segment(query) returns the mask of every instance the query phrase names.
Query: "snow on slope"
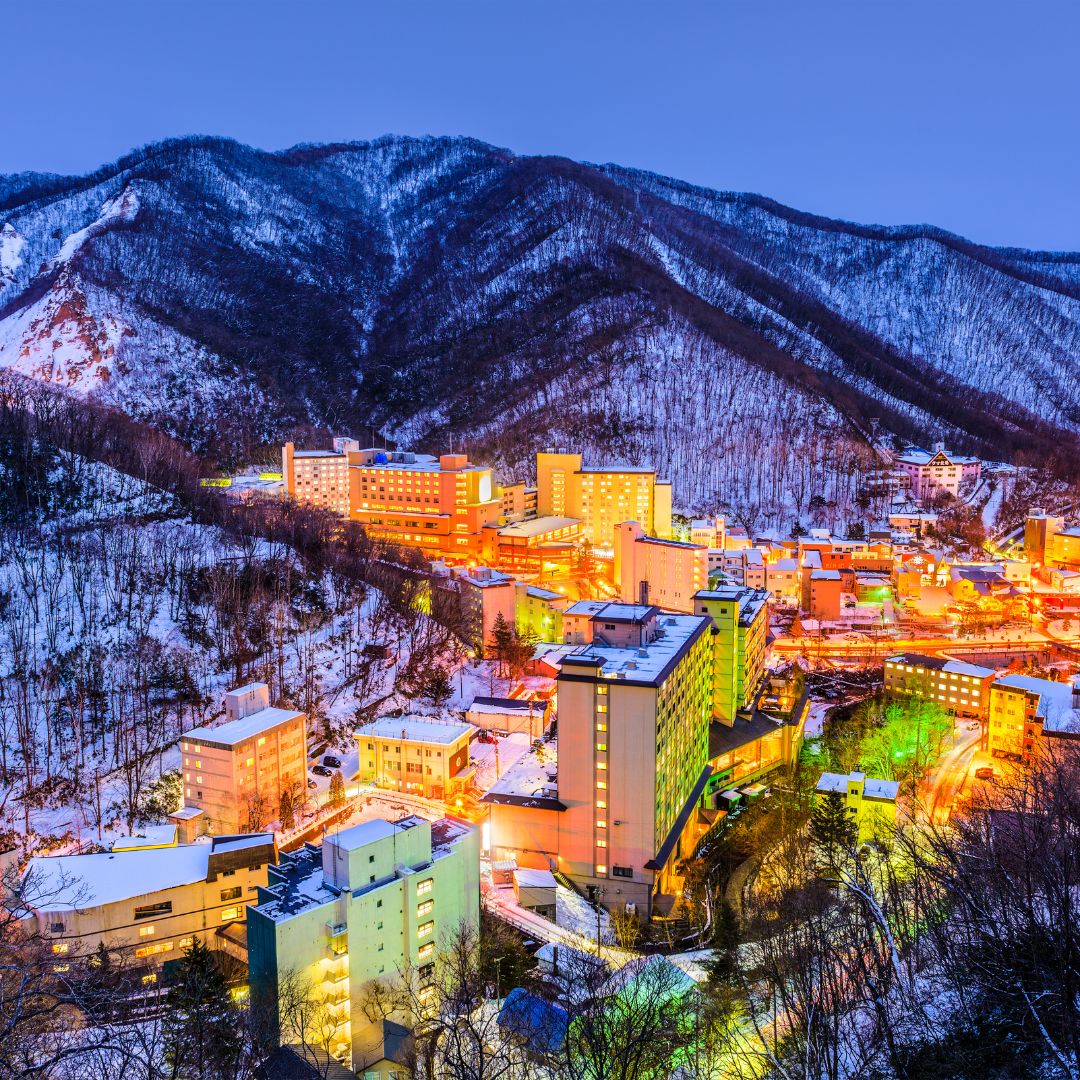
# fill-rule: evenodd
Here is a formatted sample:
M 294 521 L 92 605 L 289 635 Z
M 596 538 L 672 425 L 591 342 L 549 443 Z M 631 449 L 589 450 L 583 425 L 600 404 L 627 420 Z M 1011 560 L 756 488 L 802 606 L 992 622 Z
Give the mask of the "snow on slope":
M 95 312 L 80 278 L 65 267 L 54 285 L 39 299 L 0 322 L 0 366 L 55 384 L 88 393 L 126 370 L 117 361 L 117 351 L 127 328 L 119 318 L 107 312 Z
M 139 200 L 135 189 L 129 186 L 117 197 L 106 201 L 98 218 L 87 226 L 72 233 L 64 240 L 53 261 L 55 265 L 61 265 L 68 262 L 75 253 L 91 238 L 100 235 L 113 223 L 134 221 L 139 208 Z
M 0 288 L 14 281 L 16 271 L 22 263 L 22 252 L 26 245 L 25 239 L 10 222 L 5 222 L 0 229 Z

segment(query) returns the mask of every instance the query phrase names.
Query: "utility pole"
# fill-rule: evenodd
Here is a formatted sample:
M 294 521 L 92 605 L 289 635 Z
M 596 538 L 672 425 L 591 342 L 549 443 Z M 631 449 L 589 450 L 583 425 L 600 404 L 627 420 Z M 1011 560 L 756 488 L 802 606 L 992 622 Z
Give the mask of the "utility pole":
M 505 958 L 505 956 L 499 956 L 494 958 L 496 974 L 496 1007 L 499 1008 L 501 1000 L 501 963 Z

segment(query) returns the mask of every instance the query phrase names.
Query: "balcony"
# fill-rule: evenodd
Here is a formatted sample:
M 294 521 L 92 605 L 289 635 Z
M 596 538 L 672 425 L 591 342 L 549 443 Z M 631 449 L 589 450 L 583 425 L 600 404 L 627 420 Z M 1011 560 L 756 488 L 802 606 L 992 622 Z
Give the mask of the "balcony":
M 332 938 L 337 938 L 347 934 L 348 928 L 347 923 L 342 922 L 338 923 L 326 923 L 327 934 Z

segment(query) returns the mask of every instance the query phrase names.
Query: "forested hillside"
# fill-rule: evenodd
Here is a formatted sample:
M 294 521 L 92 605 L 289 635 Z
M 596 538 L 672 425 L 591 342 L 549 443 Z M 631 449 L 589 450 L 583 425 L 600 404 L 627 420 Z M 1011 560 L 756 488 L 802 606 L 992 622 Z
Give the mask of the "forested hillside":
M 472 140 L 385 138 L 368 143 L 306 147 L 271 154 L 219 139 L 183 139 L 145 148 L 84 178 L 28 174 L 0 179 L 0 364 L 117 405 L 224 464 L 251 459 L 286 435 L 317 428 L 381 437 L 420 449 L 439 447 L 451 432 L 474 456 L 496 462 L 504 476 L 527 475 L 531 453 L 552 443 L 582 447 L 589 458 L 653 463 L 672 478 L 681 509 L 803 514 L 812 500 L 848 504 L 861 471 L 874 465 L 863 439 L 872 418 L 905 440 L 944 437 L 964 449 L 1003 459 L 1069 463 L 1080 427 L 1080 257 L 985 248 L 935 229 L 857 226 L 802 214 L 756 196 L 709 192 L 654 175 L 557 159 L 520 157 Z

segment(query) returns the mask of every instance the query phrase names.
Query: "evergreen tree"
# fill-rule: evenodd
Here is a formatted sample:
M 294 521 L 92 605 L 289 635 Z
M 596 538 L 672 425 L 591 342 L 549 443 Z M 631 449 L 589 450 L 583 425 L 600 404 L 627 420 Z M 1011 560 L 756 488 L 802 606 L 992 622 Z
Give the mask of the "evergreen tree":
M 338 807 L 344 804 L 346 796 L 344 778 L 339 768 L 331 776 L 329 788 L 329 803 L 331 807 Z
M 197 938 L 181 959 L 175 981 L 168 993 L 164 1032 L 167 1059 L 174 1075 L 185 1080 L 217 1080 L 221 1077 L 235 1075 L 241 1048 L 240 1026 L 236 1008 L 230 997 L 227 981 L 212 952 Z
M 293 791 L 287 787 L 281 790 L 279 801 L 279 817 L 282 829 L 287 831 L 293 829 L 295 822 L 295 799 Z
M 496 616 L 492 628 L 490 645 L 493 657 L 498 663 L 501 675 L 510 658 L 513 647 L 513 631 L 500 611 Z
M 844 796 L 836 792 L 830 792 L 823 796 L 819 796 L 811 814 L 809 829 L 811 837 L 826 861 L 834 865 L 839 855 L 854 848 L 858 839 L 858 825 L 854 816 L 849 814 Z
M 437 707 L 444 705 L 453 695 L 453 686 L 449 671 L 441 664 L 435 664 L 429 670 L 422 683 L 420 696 L 426 701 Z
M 740 939 L 740 927 L 738 917 L 732 905 L 724 899 L 716 910 L 713 932 L 713 954 L 704 964 L 708 977 L 708 991 L 718 993 L 733 985 L 739 970 L 737 951 Z

